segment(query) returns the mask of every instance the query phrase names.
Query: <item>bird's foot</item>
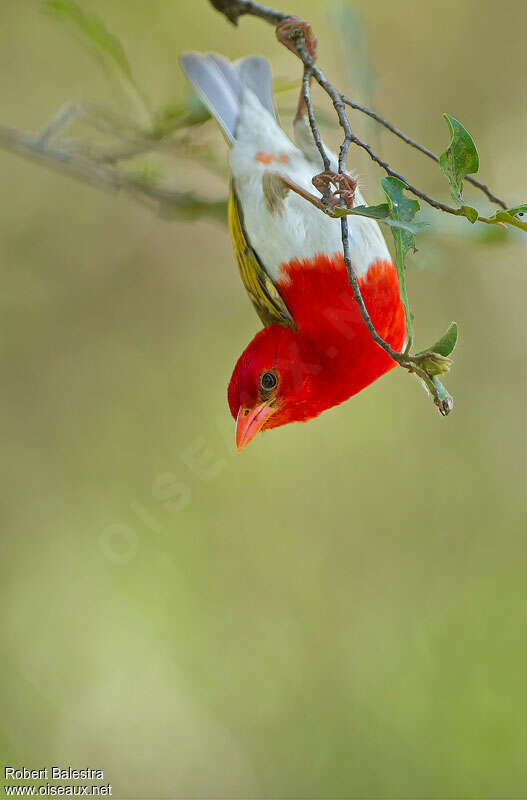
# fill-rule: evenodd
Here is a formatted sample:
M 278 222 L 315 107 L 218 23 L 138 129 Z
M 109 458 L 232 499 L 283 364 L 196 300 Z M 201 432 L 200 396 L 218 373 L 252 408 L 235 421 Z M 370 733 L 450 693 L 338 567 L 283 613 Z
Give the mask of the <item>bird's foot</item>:
M 347 209 L 353 208 L 357 183 L 353 178 L 345 173 L 337 173 L 330 171 L 325 171 L 316 175 L 312 178 L 312 182 L 315 187 L 322 195 L 322 203 L 324 207 L 332 211 L 338 206 L 344 205 Z M 335 187 L 334 192 L 330 187 Z
M 283 44 L 296 55 L 299 55 L 295 43 L 302 38 L 306 48 L 313 61 L 316 61 L 317 45 L 317 40 L 313 32 L 310 24 L 292 15 L 280 23 L 276 28 L 276 35 L 279 42 Z
M 314 176 L 312 182 L 316 189 L 322 194 L 321 198 L 308 191 L 285 176 L 278 173 L 266 172 L 262 179 L 262 185 L 265 202 L 269 212 L 282 211 L 284 199 L 290 190 L 332 218 L 343 215 L 334 213 L 336 208 L 341 207 L 344 202 L 346 209 L 352 209 L 354 202 L 354 194 L 357 184 L 349 175 L 327 171 Z M 331 186 L 335 186 L 336 190 L 331 192 Z
M 291 191 L 298 195 L 321 211 L 330 216 L 335 217 L 333 209 L 338 204 L 337 200 L 332 206 L 331 201 L 324 203 L 324 198 L 320 198 L 305 189 L 287 177 L 278 173 L 270 173 L 264 173 L 262 182 L 264 197 L 268 210 L 271 212 L 279 211 L 281 214 L 283 201 L 287 194 Z

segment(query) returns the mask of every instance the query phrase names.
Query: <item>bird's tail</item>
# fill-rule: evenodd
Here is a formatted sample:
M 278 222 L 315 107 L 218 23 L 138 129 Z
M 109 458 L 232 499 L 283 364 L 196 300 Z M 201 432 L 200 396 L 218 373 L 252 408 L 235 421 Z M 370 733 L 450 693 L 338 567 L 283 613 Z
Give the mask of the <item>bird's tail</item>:
M 268 61 L 260 56 L 251 56 L 232 63 L 218 54 L 202 54 L 190 52 L 182 54 L 180 61 L 183 72 L 191 83 L 202 101 L 219 124 L 229 142 L 234 142 L 244 87 L 250 89 L 256 96 L 262 105 L 276 117 L 273 98 L 271 70 Z

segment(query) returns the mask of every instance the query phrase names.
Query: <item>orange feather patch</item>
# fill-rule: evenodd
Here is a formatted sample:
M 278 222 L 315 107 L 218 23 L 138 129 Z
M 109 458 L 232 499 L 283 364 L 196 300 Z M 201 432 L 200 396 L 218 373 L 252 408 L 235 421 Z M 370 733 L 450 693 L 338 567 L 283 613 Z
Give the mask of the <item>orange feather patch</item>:
M 254 160 L 263 164 L 268 165 L 274 162 L 285 164 L 289 162 L 289 157 L 284 154 L 278 154 L 260 151 L 254 156 Z

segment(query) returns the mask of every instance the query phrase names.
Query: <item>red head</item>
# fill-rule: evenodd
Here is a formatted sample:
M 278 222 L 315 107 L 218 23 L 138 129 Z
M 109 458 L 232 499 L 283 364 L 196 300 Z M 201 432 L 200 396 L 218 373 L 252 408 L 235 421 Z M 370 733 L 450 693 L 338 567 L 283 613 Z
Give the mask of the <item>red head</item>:
M 262 330 L 254 337 L 237 362 L 228 389 L 228 399 L 231 412 L 236 421 L 236 441 L 239 450 L 245 447 L 258 431 L 313 418 L 326 409 L 343 402 L 396 365 L 394 361 L 371 338 L 362 320 L 348 281 L 343 259 L 341 254 L 332 260 L 321 255 L 307 270 L 304 263 L 293 262 L 290 270 L 293 279 L 279 288 L 298 326 L 298 331 L 275 324 Z M 376 329 L 382 337 L 398 350 L 402 347 L 405 333 L 404 312 L 399 296 L 396 272 L 391 261 L 373 263 L 361 282 L 361 292 Z
M 239 358 L 232 375 L 228 390 L 228 399 L 231 412 L 236 421 L 236 441 L 239 450 L 245 447 L 258 431 L 275 427 L 294 421 L 305 421 L 320 413 L 323 409 L 317 408 L 315 387 L 317 374 L 321 371 L 318 354 L 309 341 L 293 330 L 279 325 L 273 325 L 262 330 L 255 336 Z

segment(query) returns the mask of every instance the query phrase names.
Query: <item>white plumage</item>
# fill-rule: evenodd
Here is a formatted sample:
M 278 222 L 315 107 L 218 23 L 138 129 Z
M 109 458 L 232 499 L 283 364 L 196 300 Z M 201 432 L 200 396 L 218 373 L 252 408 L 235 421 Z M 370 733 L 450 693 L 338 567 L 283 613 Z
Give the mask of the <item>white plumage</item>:
M 285 134 L 278 124 L 272 105 L 271 74 L 266 61 L 258 56 L 233 64 L 216 55 L 201 56 L 193 53 L 182 56 L 182 67 L 213 115 L 218 121 L 231 145 L 229 160 L 235 188 L 243 213 L 244 224 L 248 240 L 259 257 L 271 279 L 278 284 L 285 279 L 280 267 L 293 259 L 310 259 L 321 253 L 330 256 L 342 251 L 340 221 L 329 217 L 291 190 L 287 195 L 281 211 L 267 209 L 261 180 L 266 171 L 282 174 L 306 190 L 315 193 L 311 178 L 323 170 L 321 159 L 301 129 L 296 132 L 297 147 Z M 362 276 L 375 259 L 390 260 L 389 252 L 378 225 L 374 220 L 356 216 L 348 217 L 351 259 L 357 274 Z M 358 189 L 355 194 L 355 205 L 363 205 L 364 201 Z M 269 163 L 262 163 L 261 154 L 274 157 Z M 336 157 L 331 155 L 333 169 L 337 170 Z

